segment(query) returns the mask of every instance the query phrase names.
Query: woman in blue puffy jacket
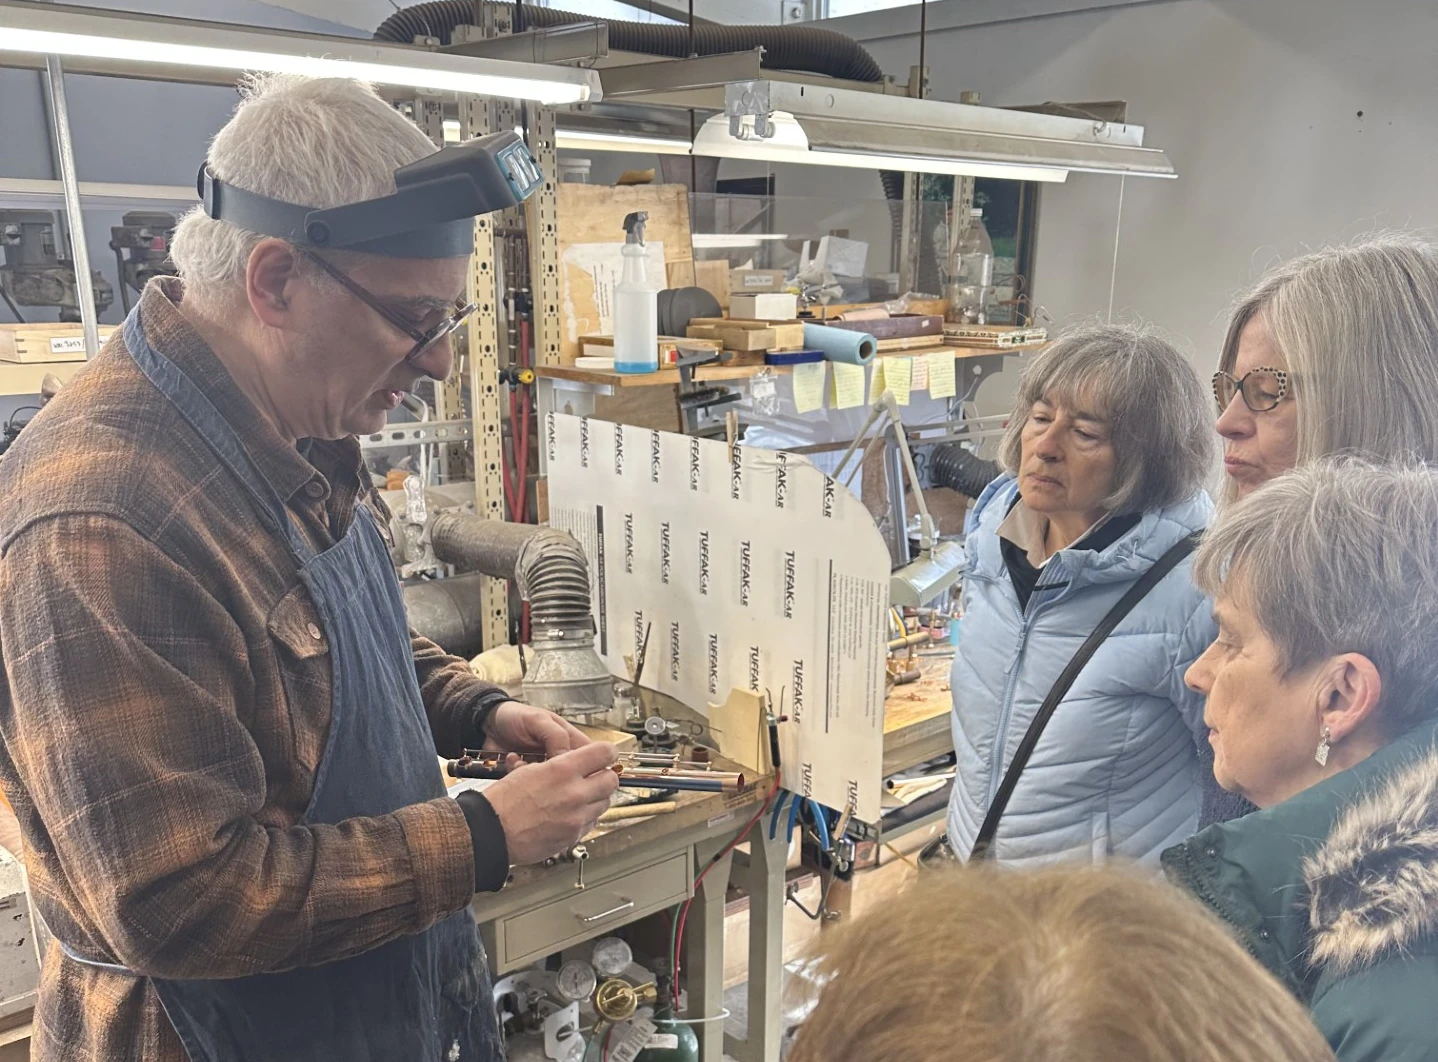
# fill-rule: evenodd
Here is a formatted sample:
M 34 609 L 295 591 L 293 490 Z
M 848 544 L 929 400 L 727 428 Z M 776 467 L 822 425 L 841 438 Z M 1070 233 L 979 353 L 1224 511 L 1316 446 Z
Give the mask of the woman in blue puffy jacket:
M 1032 359 L 998 455 L 1007 472 L 986 489 L 967 519 L 962 627 L 951 680 L 957 773 L 948 814 L 949 845 L 966 859 L 1019 744 L 1057 678 L 1104 616 L 1159 557 L 1209 523 L 1213 505 L 1202 487 L 1213 459 L 1211 401 L 1189 363 L 1167 343 L 1145 332 L 1108 325 L 1069 331 Z M 1003 812 L 989 853 L 1001 863 L 1030 864 L 1060 859 L 1103 860 L 1111 855 L 1155 864 L 1161 851 L 1195 832 L 1206 784 L 1197 745 L 1205 735 L 1202 698 L 1185 687 L 1183 673 L 1215 637 L 1210 601 L 1192 585 L 1187 559 L 1167 574 L 1124 618 L 1085 666 L 1048 722 Z

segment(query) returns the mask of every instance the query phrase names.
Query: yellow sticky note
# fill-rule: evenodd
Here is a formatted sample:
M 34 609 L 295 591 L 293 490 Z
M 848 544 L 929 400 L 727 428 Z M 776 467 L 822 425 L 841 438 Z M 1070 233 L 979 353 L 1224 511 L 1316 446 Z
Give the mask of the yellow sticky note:
M 877 398 L 886 389 L 885 360 L 877 357 L 871 364 L 870 375 L 870 393 Z
M 886 359 L 885 378 L 887 388 L 893 395 L 897 404 L 902 406 L 910 404 L 912 368 L 912 359 L 904 357 Z
M 833 390 L 831 406 L 835 409 L 846 409 L 863 405 L 865 401 L 866 367 L 857 365 L 835 362 L 832 364 L 833 374 Z
M 929 389 L 929 374 L 927 357 L 916 357 L 911 360 L 912 373 L 911 386 L 911 391 L 923 391 Z
M 937 351 L 925 356 L 928 363 L 928 376 L 930 393 L 933 398 L 953 397 L 956 393 L 955 358 L 950 351 Z
M 801 414 L 821 409 L 824 404 L 824 389 L 827 378 L 828 363 L 824 361 L 796 364 L 793 369 L 793 385 L 794 399 L 797 412 Z

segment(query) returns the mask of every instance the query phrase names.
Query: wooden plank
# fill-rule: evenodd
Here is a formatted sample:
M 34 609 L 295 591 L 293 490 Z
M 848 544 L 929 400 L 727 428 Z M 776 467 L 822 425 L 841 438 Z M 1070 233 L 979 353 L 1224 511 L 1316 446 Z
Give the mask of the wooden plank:
M 682 185 L 645 185 L 622 187 L 561 183 L 558 187 L 557 221 L 560 265 L 561 361 L 570 366 L 579 354 L 579 336 L 610 331 L 613 325 L 608 313 L 613 291 L 596 291 L 594 274 L 574 249 L 580 245 L 606 244 L 617 248 L 624 240 L 623 220 L 630 212 L 647 211 L 646 241 L 663 245 L 665 273 L 649 276 L 648 280 L 657 287 L 667 283 L 669 267 L 678 262 L 692 262 L 687 188 Z
M 0 361 L 9 363 L 38 364 L 81 362 L 87 360 L 83 342 L 83 330 L 81 325 L 68 323 L 0 323 Z M 112 325 L 100 325 L 99 336 L 102 345 L 118 329 Z
M 947 300 L 940 298 L 933 299 L 909 299 L 904 308 L 905 313 L 925 315 L 946 315 L 948 308 Z M 883 303 L 870 302 L 857 304 L 831 304 L 827 306 L 817 306 L 813 308 L 816 320 L 822 318 L 831 318 L 850 311 L 883 307 Z

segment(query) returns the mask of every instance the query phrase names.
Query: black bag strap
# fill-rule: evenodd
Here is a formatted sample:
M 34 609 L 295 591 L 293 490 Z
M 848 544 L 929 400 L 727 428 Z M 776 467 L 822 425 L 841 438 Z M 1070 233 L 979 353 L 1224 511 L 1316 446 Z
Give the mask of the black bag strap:
M 1078 650 L 1050 689 L 1017 749 L 977 835 L 970 856 L 970 862 L 992 857 L 992 845 L 1002 816 L 1024 769 L 1049 721 L 1081 671 L 1099 647 L 1133 608 L 1177 565 L 1195 549 L 1203 532 L 1195 532 L 1172 547 L 1152 565 L 1109 611 Z

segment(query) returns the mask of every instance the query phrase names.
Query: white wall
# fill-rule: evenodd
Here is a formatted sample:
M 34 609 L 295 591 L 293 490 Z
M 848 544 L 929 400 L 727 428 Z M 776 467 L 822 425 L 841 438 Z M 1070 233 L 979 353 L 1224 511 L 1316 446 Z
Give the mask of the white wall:
M 1063 8 L 1052 0 L 1015 0 L 1005 3 L 932 4 L 930 24 L 963 23 L 986 9 L 993 22 L 931 33 L 926 48 L 935 97 L 955 99 L 961 89 L 977 89 L 989 105 L 1126 98 L 1132 120 L 1147 126 L 1149 142 L 1165 149 L 1181 174 L 1178 181 L 1128 180 L 1125 188 L 1114 311 L 1139 313 L 1185 340 L 1202 375 L 1212 372 L 1230 298 L 1274 259 L 1380 227 L 1438 228 L 1438 3 L 1430 0 L 1166 0 L 1031 18 L 1013 18 L 1024 10 Z M 1036 284 L 1038 299 L 1057 318 L 1107 312 L 1119 181 L 1075 174 L 1066 185 L 1045 188 L 1041 212 Z M 834 24 L 861 34 L 887 73 L 903 73 L 918 56 L 916 35 L 891 36 L 908 25 L 905 12 L 888 21 L 867 16 Z M 988 403 L 1003 389 L 996 380 L 986 385 Z

